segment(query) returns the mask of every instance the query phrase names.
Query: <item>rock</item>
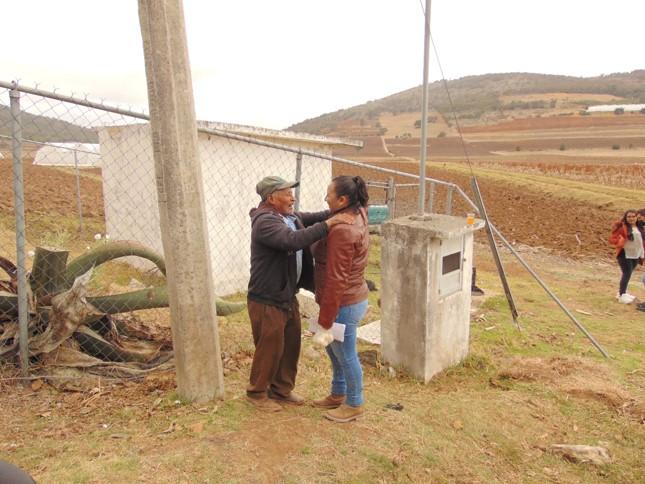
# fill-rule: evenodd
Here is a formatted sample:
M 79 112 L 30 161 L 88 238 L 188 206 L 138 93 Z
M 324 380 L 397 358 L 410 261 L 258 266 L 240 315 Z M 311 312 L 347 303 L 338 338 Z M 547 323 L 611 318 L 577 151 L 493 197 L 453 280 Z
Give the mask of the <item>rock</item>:
M 315 295 L 309 291 L 303 290 L 305 289 L 301 289 L 296 295 L 299 304 L 301 316 L 302 318 L 309 319 L 317 321 L 319 313 L 319 307 L 315 300 Z
M 378 368 L 381 366 L 380 358 L 378 352 L 375 350 L 366 350 L 358 352 L 358 357 L 362 365 Z
M 305 346 L 303 349 L 303 354 L 306 358 L 311 359 L 319 359 L 322 355 L 312 347 L 310 346 Z
M 550 448 L 553 453 L 562 455 L 567 460 L 574 462 L 591 463 L 595 465 L 602 465 L 611 463 L 611 458 L 607 449 L 603 447 L 598 447 L 583 445 L 557 444 L 553 444 Z

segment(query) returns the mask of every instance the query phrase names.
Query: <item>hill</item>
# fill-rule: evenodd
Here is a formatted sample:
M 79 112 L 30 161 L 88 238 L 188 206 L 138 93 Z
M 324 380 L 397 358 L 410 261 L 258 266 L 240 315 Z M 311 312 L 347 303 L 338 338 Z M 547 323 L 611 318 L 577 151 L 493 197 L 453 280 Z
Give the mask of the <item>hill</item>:
M 98 143 L 98 138 L 97 133 L 90 129 L 82 127 L 72 123 L 48 117 L 31 114 L 23 111 L 21 114 L 22 122 L 22 135 L 24 139 L 42 142 L 71 142 Z M 0 135 L 5 136 L 11 136 L 11 112 L 8 106 L 0 105 Z
M 515 118 L 521 111 L 523 115 L 557 115 L 567 111 L 575 112 L 592 105 L 615 102 L 634 103 L 645 103 L 645 70 L 637 70 L 630 73 L 619 73 L 587 78 L 527 73 L 510 73 L 469 76 L 447 82 L 455 113 L 464 124 L 480 124 Z M 404 113 L 420 113 L 421 85 L 411 89 L 360 105 L 312 118 L 289 127 L 291 130 L 330 135 L 365 135 L 384 134 L 387 130 L 379 118 L 384 115 L 400 116 Z M 450 125 L 452 114 L 451 104 L 442 80 L 429 84 L 429 107 L 434 117 L 442 117 Z

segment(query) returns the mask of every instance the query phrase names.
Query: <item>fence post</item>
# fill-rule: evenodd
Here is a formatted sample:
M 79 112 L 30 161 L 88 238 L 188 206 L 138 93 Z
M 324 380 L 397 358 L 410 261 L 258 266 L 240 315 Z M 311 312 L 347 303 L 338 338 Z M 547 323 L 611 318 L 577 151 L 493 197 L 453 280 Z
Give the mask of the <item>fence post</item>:
M 80 177 L 78 163 L 77 155 L 77 151 L 78 150 L 74 149 L 74 162 L 75 166 L 76 186 L 77 207 L 79 218 L 79 232 L 83 232 L 83 219 L 81 199 L 80 182 Z
M 19 339 L 19 357 L 23 377 L 29 376 L 28 343 L 28 307 L 25 250 L 26 241 L 25 232 L 24 185 L 22 162 L 22 133 L 20 103 L 20 93 L 16 88 L 18 84 L 14 84 L 14 88 L 10 92 L 10 101 L 12 132 L 12 144 L 14 200 L 16 227 L 16 250 L 18 293 Z
M 429 194 L 428 207 L 428 213 L 433 213 L 436 184 L 432 181 L 430 184 Z
M 396 186 L 394 182 L 394 178 L 389 176 L 388 180 L 388 184 L 386 190 L 386 203 L 388 207 L 389 214 L 389 218 L 392 219 L 394 218 L 395 209 L 396 203 L 395 204 L 396 196 Z
M 451 215 L 452 209 L 452 199 L 454 188 L 452 185 L 447 188 L 446 205 L 446 215 Z
M 295 177 L 296 177 L 295 181 L 300 182 L 302 175 L 302 151 L 298 151 L 296 159 L 296 173 Z M 295 187 L 295 199 L 294 210 L 299 212 L 300 204 L 300 185 Z

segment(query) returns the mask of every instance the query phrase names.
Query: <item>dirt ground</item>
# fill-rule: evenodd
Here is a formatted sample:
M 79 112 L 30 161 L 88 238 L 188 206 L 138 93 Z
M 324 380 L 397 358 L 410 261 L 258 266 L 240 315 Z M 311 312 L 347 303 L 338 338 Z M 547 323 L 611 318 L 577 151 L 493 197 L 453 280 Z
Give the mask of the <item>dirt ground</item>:
M 46 213 L 60 215 L 72 215 L 77 213 L 76 183 L 73 169 L 33 165 L 27 156 L 23 165 L 23 176 L 25 187 L 25 211 L 33 213 Z M 83 214 L 89 217 L 102 216 L 104 211 L 100 169 L 81 169 L 80 185 L 81 201 Z M 0 159 L 0 179 L 8 181 L 7 183 L 0 183 L 0 212 L 13 213 L 14 206 L 13 184 L 9 183 L 12 179 L 12 159 Z
M 477 303 L 471 319 L 471 353 L 463 364 L 448 370 L 424 385 L 380 362 L 375 347 L 361 344 L 367 401 L 365 416 L 353 424 L 337 425 L 324 420 L 317 409 L 310 407 L 288 407 L 275 416 L 258 413 L 243 400 L 251 359 L 252 340 L 246 313 L 218 319 L 225 364 L 226 399 L 200 404 L 182 403 L 175 392 L 174 373 L 153 373 L 141 379 L 126 381 L 88 380 L 82 385 L 42 378 L 23 386 L 11 379 L 17 372 L 0 368 L 0 455 L 29 471 L 40 482 L 116 483 L 211 482 L 269 483 L 278 482 L 474 482 L 638 483 L 645 477 L 642 459 L 645 391 L 642 318 L 632 309 L 610 302 L 606 287 L 616 277 L 609 264 L 583 266 L 572 260 L 526 247 L 518 247 L 542 272 L 549 284 L 557 285 L 559 295 L 584 321 L 613 357 L 605 361 L 531 282 L 524 271 L 502 252 L 521 315 L 523 330 L 520 334 L 510 323 L 492 262 L 483 245 L 477 245 L 478 281 L 488 295 Z M 297 390 L 311 400 L 327 392 L 330 363 L 304 336 Z M 552 444 L 600 445 L 608 449 L 613 462 L 603 466 L 568 462 L 550 450 Z M 619 319 L 622 331 L 613 329 Z

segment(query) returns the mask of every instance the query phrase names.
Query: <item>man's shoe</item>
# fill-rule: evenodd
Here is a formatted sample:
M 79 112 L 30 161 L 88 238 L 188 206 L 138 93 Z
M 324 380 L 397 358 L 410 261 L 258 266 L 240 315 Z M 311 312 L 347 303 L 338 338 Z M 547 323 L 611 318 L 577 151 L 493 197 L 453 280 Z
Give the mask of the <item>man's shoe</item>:
M 345 399 L 345 395 L 337 395 L 331 394 L 322 399 L 312 401 L 314 407 L 322 408 L 327 409 L 335 409 L 339 407 L 344 403 Z
M 344 423 L 352 421 L 356 419 L 363 414 L 364 410 L 364 406 L 353 407 L 343 403 L 337 408 L 329 411 L 324 414 L 325 418 L 337 422 Z
M 303 397 L 292 391 L 287 396 L 283 396 L 276 393 L 270 390 L 266 393 L 268 393 L 268 398 L 278 402 L 286 404 L 299 406 L 304 404 L 305 400 Z
M 258 398 L 254 398 L 247 396 L 247 401 L 253 405 L 256 409 L 267 413 L 278 412 L 282 410 L 282 407 L 274 401 L 266 397 Z

